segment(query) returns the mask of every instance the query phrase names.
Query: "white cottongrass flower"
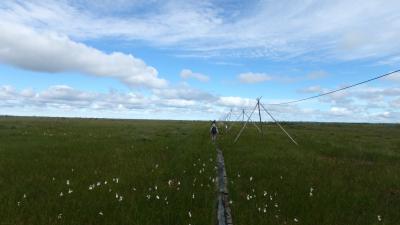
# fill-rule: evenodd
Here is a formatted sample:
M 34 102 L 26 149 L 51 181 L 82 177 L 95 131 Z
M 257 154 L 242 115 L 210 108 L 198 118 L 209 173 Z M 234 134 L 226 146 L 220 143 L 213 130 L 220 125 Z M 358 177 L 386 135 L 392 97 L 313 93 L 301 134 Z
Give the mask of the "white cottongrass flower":
M 377 219 L 380 223 L 382 220 L 382 219 L 381 215 L 377 215 Z
M 103 212 L 100 211 L 99 214 L 101 216 L 103 216 Z
M 267 212 L 266 208 L 264 208 L 263 211 L 265 214 Z
M 23 194 L 23 198 L 26 198 L 28 196 L 25 194 Z
M 74 191 L 71 189 L 70 189 L 68 190 L 68 194 L 70 194 Z
M 156 199 L 159 200 L 160 199 L 158 195 L 156 195 Z
M 59 213 L 57 217 L 59 219 L 63 218 L 62 217 L 62 213 Z
M 17 205 L 20 206 L 20 201 L 19 202 L 18 200 Z
M 93 190 L 93 186 L 91 185 L 89 185 L 88 189 L 91 190 Z
M 117 192 L 115 195 L 116 199 L 120 198 L 119 197 L 119 194 Z
M 195 194 L 193 192 L 192 197 L 193 200 L 195 198 Z
M 172 180 L 169 180 L 168 183 L 169 186 L 171 186 L 173 182 Z
M 108 182 L 106 181 L 104 181 L 105 186 Z
M 294 218 L 294 222 L 296 222 L 297 224 L 298 220 L 297 218 L 296 218 Z
M 189 218 L 193 217 L 192 216 L 191 212 L 189 210 L 188 213 Z
M 120 182 L 119 181 L 119 178 L 116 178 L 116 183 Z
M 275 203 L 274 206 L 276 208 L 280 207 L 279 206 L 278 203 Z
M 60 192 L 59 196 L 62 197 L 63 196 L 63 192 Z
M 149 195 L 146 195 L 146 197 L 149 201 L 151 199 L 151 195 L 147 194 Z
M 133 187 L 133 191 L 136 191 L 136 189 L 137 188 Z
M 123 199 L 123 196 L 119 196 L 118 202 L 119 201 L 120 203 Z
M 233 204 L 233 201 L 231 200 L 230 199 L 229 204 Z
M 156 191 L 158 187 L 156 186 L 154 188 Z
M 253 178 L 252 176 L 249 178 L 250 182 L 254 179 Z
M 264 191 L 263 195 L 264 197 L 267 196 L 268 192 L 266 191 Z
M 158 168 L 160 166 L 157 164 L 156 163 L 155 168 Z
M 66 180 L 66 185 L 70 185 L 70 181 L 68 180 Z

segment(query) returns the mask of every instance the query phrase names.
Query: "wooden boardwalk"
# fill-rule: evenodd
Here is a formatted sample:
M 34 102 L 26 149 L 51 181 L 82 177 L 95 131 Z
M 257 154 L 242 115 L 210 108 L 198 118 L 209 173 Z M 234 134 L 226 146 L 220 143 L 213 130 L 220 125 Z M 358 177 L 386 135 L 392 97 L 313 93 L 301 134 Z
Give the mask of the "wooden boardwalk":
M 218 190 L 217 207 L 217 225 L 232 225 L 232 218 L 231 211 L 229 206 L 229 202 L 227 185 L 228 183 L 226 173 L 224 160 L 223 155 L 221 150 L 217 148 L 217 186 Z

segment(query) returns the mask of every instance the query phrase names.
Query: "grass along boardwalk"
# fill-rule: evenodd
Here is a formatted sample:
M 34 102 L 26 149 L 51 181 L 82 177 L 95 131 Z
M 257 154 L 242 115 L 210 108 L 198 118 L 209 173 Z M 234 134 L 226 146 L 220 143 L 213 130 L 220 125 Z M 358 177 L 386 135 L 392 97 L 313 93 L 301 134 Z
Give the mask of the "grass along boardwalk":
M 114 225 L 118 224 L 151 225 L 157 224 L 170 225 L 211 225 L 217 222 L 216 185 L 216 156 L 215 145 L 209 140 L 209 122 L 173 121 L 109 120 L 46 118 L 0 117 L 0 209 L 0 224 L 61 224 Z M 233 141 L 241 126 L 237 124 L 230 131 L 219 136 L 218 145 L 223 151 L 229 194 L 229 205 L 233 212 L 235 225 L 255 224 L 260 225 L 282 224 L 301 225 L 315 224 L 324 225 L 399 225 L 400 218 L 400 126 L 392 124 L 281 123 L 300 145 L 295 146 L 275 124 L 263 124 L 264 136 L 260 135 L 256 127 L 249 126 L 234 145 Z

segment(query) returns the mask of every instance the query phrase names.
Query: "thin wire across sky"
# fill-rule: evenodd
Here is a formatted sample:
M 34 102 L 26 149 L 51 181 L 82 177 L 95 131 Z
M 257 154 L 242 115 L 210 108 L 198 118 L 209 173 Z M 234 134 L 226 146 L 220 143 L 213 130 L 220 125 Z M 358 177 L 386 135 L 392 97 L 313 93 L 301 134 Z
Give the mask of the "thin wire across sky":
M 279 103 L 275 103 L 265 104 L 266 105 L 283 105 L 301 102 L 304 101 L 320 97 L 331 94 L 341 91 L 357 86 L 385 77 L 389 76 L 398 72 L 400 72 L 400 69 L 374 77 L 370 79 L 347 86 L 334 90 L 323 93 L 305 98 L 300 99 L 286 102 Z

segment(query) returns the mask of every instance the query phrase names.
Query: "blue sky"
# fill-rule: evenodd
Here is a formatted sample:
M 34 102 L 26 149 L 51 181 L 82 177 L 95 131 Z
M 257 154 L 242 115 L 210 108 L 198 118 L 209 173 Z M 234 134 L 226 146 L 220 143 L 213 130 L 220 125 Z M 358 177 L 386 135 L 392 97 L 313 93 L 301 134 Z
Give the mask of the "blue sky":
M 19 115 L 165 119 L 217 119 L 232 108 L 236 111 L 251 108 L 255 103 L 255 98 L 262 96 L 262 102 L 281 120 L 360 122 L 398 122 L 400 118 L 400 78 L 399 74 L 343 92 L 302 103 L 285 106 L 273 106 L 268 104 L 297 99 L 321 93 L 398 69 L 400 61 L 400 3 L 396 1 L 343 1 L 286 1 L 183 1 L 101 0 L 96 2 L 80 0 L 10 1 L 4 0 L 0 4 L 0 114 Z

